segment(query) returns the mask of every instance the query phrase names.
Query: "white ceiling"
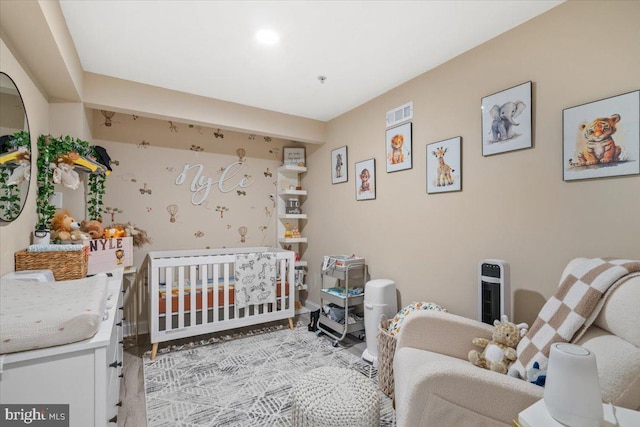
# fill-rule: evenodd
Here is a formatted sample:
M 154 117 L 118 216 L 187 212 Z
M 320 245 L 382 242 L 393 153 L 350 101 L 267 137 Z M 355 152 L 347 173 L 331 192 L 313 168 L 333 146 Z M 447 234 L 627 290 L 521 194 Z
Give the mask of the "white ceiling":
M 85 71 L 294 115 L 326 121 L 348 111 L 561 3 L 561 1 L 526 0 L 506 1 L 265 1 L 151 1 L 95 1 L 61 0 L 60 4 Z M 274 29 L 280 36 L 280 42 L 273 46 L 260 45 L 255 38 L 256 31 L 263 28 Z M 317 78 L 326 75 L 324 84 Z

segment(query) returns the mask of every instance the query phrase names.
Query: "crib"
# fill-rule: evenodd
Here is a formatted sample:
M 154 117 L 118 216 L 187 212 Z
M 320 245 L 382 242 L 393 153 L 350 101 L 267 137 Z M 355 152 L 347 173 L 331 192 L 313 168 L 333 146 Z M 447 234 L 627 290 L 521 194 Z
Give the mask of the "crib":
M 294 277 L 295 253 L 278 248 L 263 247 L 167 251 L 157 251 L 149 252 L 141 269 L 149 287 L 150 340 L 152 344 L 151 360 L 155 360 L 159 343 L 182 338 L 285 319 L 289 319 L 289 327 L 293 330 L 293 317 L 295 313 L 295 284 Z M 260 254 L 263 253 L 275 253 L 277 274 L 275 303 L 251 304 L 241 308 L 236 304 L 234 266 L 238 254 Z

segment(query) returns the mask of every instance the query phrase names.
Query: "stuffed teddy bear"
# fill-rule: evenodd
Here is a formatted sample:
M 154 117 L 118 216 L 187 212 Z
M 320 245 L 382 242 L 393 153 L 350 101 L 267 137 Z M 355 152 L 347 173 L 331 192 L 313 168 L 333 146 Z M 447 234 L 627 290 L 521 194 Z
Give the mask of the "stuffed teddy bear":
M 98 220 L 83 220 L 80 225 L 80 230 L 86 234 L 92 239 L 99 239 L 103 238 L 104 228 L 100 219 Z
M 526 323 L 515 324 L 508 321 L 507 315 L 503 315 L 500 321 L 496 319 L 494 322 L 495 329 L 492 335 L 492 340 L 481 338 L 474 338 L 471 343 L 484 349 L 482 352 L 475 350 L 471 350 L 468 355 L 469 361 L 477 366 L 504 374 L 506 374 L 510 365 L 516 360 L 517 354 L 515 349 L 521 338 L 526 334 L 528 326 Z
M 51 238 L 55 240 L 65 241 L 84 240 L 88 239 L 88 236 L 80 231 L 80 225 L 71 215 L 68 210 L 57 210 L 51 222 L 52 233 Z

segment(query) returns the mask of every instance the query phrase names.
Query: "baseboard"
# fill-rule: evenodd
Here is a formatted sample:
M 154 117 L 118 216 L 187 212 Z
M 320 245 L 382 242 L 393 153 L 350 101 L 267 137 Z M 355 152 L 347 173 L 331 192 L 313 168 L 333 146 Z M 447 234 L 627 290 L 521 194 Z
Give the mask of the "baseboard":
M 305 302 L 305 307 L 309 309 L 311 311 L 315 311 L 319 309 L 320 309 L 320 305 L 312 301 L 308 300 L 306 301 Z
M 124 337 L 131 337 L 135 336 L 135 322 L 124 321 L 123 326 L 123 333 Z M 138 333 L 139 335 L 143 334 L 147 334 L 149 331 L 147 320 L 138 322 Z

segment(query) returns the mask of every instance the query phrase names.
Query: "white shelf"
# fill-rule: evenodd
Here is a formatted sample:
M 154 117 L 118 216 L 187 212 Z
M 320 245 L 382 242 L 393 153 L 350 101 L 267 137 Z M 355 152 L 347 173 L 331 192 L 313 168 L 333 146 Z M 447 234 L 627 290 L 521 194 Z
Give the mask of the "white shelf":
M 307 214 L 285 214 L 279 216 L 279 219 L 307 219 Z
M 294 267 L 307 267 L 308 265 L 307 261 L 301 260 L 295 262 Z
M 280 167 L 279 166 L 278 171 L 281 172 L 289 171 L 301 173 L 307 171 L 307 168 L 305 167 L 290 165 L 284 165 Z
M 280 238 L 279 237 L 278 242 L 283 243 L 305 243 L 307 242 L 307 238 L 306 237 L 302 237 L 300 238 Z
M 306 196 L 307 194 L 307 190 L 296 190 L 289 189 L 285 190 L 281 190 L 278 194 L 281 196 Z

